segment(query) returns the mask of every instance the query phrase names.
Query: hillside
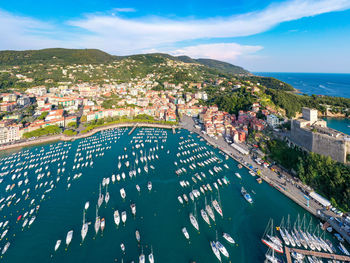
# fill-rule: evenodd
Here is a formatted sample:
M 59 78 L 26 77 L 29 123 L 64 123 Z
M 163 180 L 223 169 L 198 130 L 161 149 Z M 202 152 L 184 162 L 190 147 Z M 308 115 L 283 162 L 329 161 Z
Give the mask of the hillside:
M 0 65 L 19 65 L 42 64 L 88 64 L 107 63 L 112 61 L 116 59 L 116 58 L 100 50 L 94 49 L 73 49 L 53 48 L 51 49 L 34 50 L 18 51 L 0 51 Z
M 145 63 L 149 65 L 153 63 L 160 63 L 165 62 L 160 58 L 165 58 L 176 61 L 180 61 L 186 63 L 194 63 L 202 65 L 214 70 L 222 74 L 242 74 L 247 75 L 251 73 L 242 68 L 228 63 L 210 59 L 195 59 L 185 56 L 176 57 L 166 54 L 157 53 L 151 54 L 145 54 L 125 56 L 113 56 L 100 50 L 94 49 L 74 49 L 52 48 L 50 49 L 19 51 L 0 51 L 0 65 L 7 66 L 41 64 L 101 64 L 110 63 L 114 61 L 120 61 L 126 59 L 142 60 Z

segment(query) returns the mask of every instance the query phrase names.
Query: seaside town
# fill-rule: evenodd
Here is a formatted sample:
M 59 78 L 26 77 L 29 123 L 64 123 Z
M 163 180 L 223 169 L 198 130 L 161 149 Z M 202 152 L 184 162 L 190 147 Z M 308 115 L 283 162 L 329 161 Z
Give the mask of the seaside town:
M 300 179 L 302 170 L 298 170 L 299 179 L 295 170 L 301 166 L 314 165 L 312 158 L 310 164 L 306 163 L 311 153 L 320 154 L 326 163 L 333 161 L 335 169 L 341 169 L 349 162 L 350 148 L 349 136 L 328 127 L 326 122 L 320 118 L 318 110 L 304 106 L 295 117 L 289 118 L 286 109 L 272 102 L 272 96 L 265 94 L 270 82 L 279 87 L 286 84 L 270 80 L 263 84 L 253 77 L 249 79 L 238 74 L 231 76 L 208 75 L 200 64 L 187 63 L 166 59 L 161 63 L 153 63 L 158 67 L 167 67 L 166 73 L 159 73 L 159 69 L 127 79 L 119 78 L 124 74 L 123 67 L 133 70 L 138 64 L 127 58 L 128 64 L 123 61 L 105 65 L 88 65 L 66 66 L 50 65 L 39 85 L 32 72 L 43 70 L 25 66 L 8 66 L 1 71 L 10 77 L 21 88 L 11 88 L 0 94 L 0 145 L 4 150 L 60 140 L 71 141 L 90 138 L 100 131 L 113 131 L 116 127 L 118 136 L 125 132 L 117 128 L 130 127 L 129 136 L 138 127 L 171 128 L 176 135 L 176 130 L 185 129 L 221 152 L 226 159 L 233 158 L 238 164 L 237 169 L 247 168 L 258 184 L 266 182 L 322 221 L 321 226 L 322 231 L 334 232 L 337 242 L 350 241 L 350 216 L 344 208 L 348 202 L 346 198 L 328 200 L 316 190 Z M 348 259 L 342 255 L 336 255 L 337 250 L 322 242 L 323 238 L 285 237 L 283 230 L 279 232 L 284 243 L 287 260 L 290 253 L 294 258 L 303 257 L 305 251 L 287 247 L 291 243 L 309 246 L 314 256 L 322 256 L 315 249 L 331 253 L 327 256 L 339 259 Z M 262 241 L 269 249 L 265 259 L 275 259 L 274 252 L 283 253 L 282 241 L 275 237 L 272 230 L 264 233 Z M 241 195 L 250 203 L 254 202 L 252 197 L 242 186 Z M 282 222 L 279 227 L 288 233 L 299 235 L 298 231 L 285 228 Z M 147 129 L 137 131 L 137 134 L 153 138 Z M 191 74 L 199 74 L 195 82 L 188 79 Z M 122 74 L 111 78 L 114 70 L 121 70 Z M 206 212 L 201 212 L 204 220 L 210 225 Z M 190 216 L 191 222 L 196 229 L 198 222 Z M 177 199 L 182 205 L 187 195 Z M 342 245 L 339 249 L 346 255 L 347 249 Z M 218 95 L 223 95 L 223 101 L 215 100 Z M 228 177 L 223 177 L 223 183 L 229 184 Z M 188 171 L 179 169 L 176 174 L 186 173 Z M 241 179 L 240 172 L 231 173 Z M 217 174 L 221 168 L 214 166 L 214 170 Z M 215 204 L 214 208 L 220 213 L 220 207 Z M 57 75 L 54 79 L 47 78 L 52 74 Z M 224 238 L 232 242 L 228 233 Z M 221 253 L 213 251 L 218 259 Z M 149 172 L 147 163 L 143 171 Z M 69 231 L 69 244 L 73 234 Z M 191 164 L 190 169 L 196 169 L 195 164 Z M 183 234 L 188 239 L 186 227 Z M 309 229 L 304 227 L 305 233 L 309 234 Z M 78 178 L 82 175 L 74 174 L 74 178 Z M 149 181 L 148 190 L 153 188 Z M 294 224 L 300 224 L 299 217 Z M 61 244 L 56 243 L 55 251 Z M 118 158 L 128 158 L 126 154 Z M 216 249 L 218 245 L 212 245 L 212 249 Z M 136 169 L 129 172 L 136 174 Z M 129 160 L 125 165 L 129 168 Z M 237 94 L 232 99 L 231 94 Z M 120 194 L 125 198 L 125 192 Z M 198 174 L 197 179 L 202 180 Z M 218 188 L 215 181 L 214 187 Z M 135 137 L 136 143 L 139 137 Z M 121 165 L 119 160 L 118 169 Z

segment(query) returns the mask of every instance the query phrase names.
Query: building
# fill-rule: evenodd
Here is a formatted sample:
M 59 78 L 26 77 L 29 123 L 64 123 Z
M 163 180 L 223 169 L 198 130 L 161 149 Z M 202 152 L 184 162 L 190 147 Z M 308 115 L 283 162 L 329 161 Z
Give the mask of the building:
M 317 110 L 306 108 L 302 108 L 302 118 L 297 119 L 291 121 L 291 142 L 299 146 L 308 151 L 317 153 L 322 155 L 329 156 L 333 159 L 339 162 L 343 163 L 347 163 L 347 160 L 350 153 L 350 137 L 347 135 L 333 129 L 327 127 L 327 123 L 323 120 L 319 120 L 317 117 Z
M 12 142 L 20 139 L 21 138 L 20 133 L 20 125 L 14 124 L 10 121 L 3 121 L 1 122 L 0 123 L 0 144 L 2 144 Z
M 20 96 L 22 97 L 18 98 L 17 103 L 18 105 L 23 107 L 29 104 L 30 104 L 30 98 L 27 96 Z
M 266 117 L 266 121 L 269 126 L 273 128 L 276 128 L 280 123 L 279 118 L 276 116 L 272 114 L 270 114 Z

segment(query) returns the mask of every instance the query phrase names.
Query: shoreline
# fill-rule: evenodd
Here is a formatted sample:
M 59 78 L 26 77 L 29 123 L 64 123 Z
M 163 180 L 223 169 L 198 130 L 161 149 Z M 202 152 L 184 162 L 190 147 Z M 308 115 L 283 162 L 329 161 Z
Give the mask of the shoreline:
M 171 129 L 175 128 L 176 129 L 180 127 L 178 125 L 174 125 L 157 123 L 135 122 L 126 122 L 122 123 L 107 125 L 95 128 L 86 133 L 72 136 L 67 136 L 63 134 L 53 135 L 52 136 L 40 137 L 34 140 L 27 141 L 3 146 L 1 146 L 1 151 L 13 149 L 18 148 L 22 148 L 36 145 L 45 144 L 50 142 L 61 141 L 72 141 L 84 138 L 89 137 L 99 132 L 106 130 L 115 128 L 130 127 L 145 127 L 156 128 Z
M 329 223 L 336 232 L 338 232 L 350 245 L 350 236 L 345 233 L 334 221 L 335 220 L 330 220 L 330 217 L 338 218 L 338 216 L 331 212 L 326 210 L 310 198 L 309 201 L 309 206 L 307 206 L 305 196 L 303 192 L 292 183 L 290 182 L 289 178 L 287 179 L 281 180 L 276 173 L 272 171 L 268 168 L 264 168 L 255 164 L 251 159 L 249 161 L 250 155 L 244 156 L 234 149 L 224 141 L 220 138 L 216 141 L 211 141 L 213 140 L 196 129 L 191 124 L 188 128 L 184 126 L 187 125 L 182 122 L 180 126 L 185 129 L 191 132 L 197 134 L 201 138 L 202 138 L 209 144 L 214 147 L 218 149 L 250 171 L 255 171 L 248 166 L 244 164 L 244 160 L 246 162 L 254 168 L 258 168 L 261 172 L 261 175 L 256 174 L 256 177 L 259 177 L 267 183 L 274 188 L 308 212 L 321 220 Z M 221 143 L 221 139 L 224 143 L 224 147 L 220 145 Z

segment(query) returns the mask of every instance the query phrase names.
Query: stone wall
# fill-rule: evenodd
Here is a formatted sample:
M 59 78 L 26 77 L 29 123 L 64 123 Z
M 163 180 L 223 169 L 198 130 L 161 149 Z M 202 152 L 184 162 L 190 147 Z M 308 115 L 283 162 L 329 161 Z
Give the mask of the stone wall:
M 346 145 L 344 140 L 343 140 L 317 133 L 313 133 L 312 150 L 313 152 L 327 156 L 329 156 L 334 160 L 344 163 L 346 162 Z
M 312 132 L 301 128 L 299 128 L 298 122 L 293 120 L 291 123 L 291 138 L 294 143 L 309 151 L 312 151 L 313 146 L 312 142 L 313 140 L 312 136 Z
M 350 142 L 342 139 L 333 137 L 323 134 L 310 131 L 312 130 L 304 129 L 299 127 L 298 122 L 292 121 L 291 130 L 291 139 L 294 143 L 311 152 L 314 152 L 322 155 L 329 156 L 334 160 L 342 163 L 346 163 L 346 159 L 347 153 L 350 153 Z

